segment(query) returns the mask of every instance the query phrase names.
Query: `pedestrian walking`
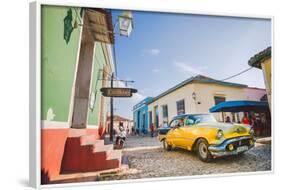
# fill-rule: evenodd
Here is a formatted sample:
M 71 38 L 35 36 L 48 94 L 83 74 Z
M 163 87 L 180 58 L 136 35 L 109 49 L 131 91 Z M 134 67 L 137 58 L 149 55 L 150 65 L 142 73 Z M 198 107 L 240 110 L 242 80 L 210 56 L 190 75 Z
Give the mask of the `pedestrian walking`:
M 122 149 L 124 145 L 126 139 L 126 135 L 127 135 L 125 127 L 124 128 L 122 121 L 121 123 L 120 121 L 119 125 L 118 129 L 119 128 L 116 139 L 115 144 L 116 147 Z
M 128 126 L 128 124 L 126 128 L 127 134 L 128 136 L 130 132 L 130 131 Z
M 136 127 L 132 126 L 132 135 L 136 135 L 135 128 Z
M 139 128 L 136 128 L 136 134 L 138 137 L 139 133 Z
M 227 116 L 225 122 L 227 123 L 231 123 L 231 121 L 229 116 Z
M 242 123 L 245 124 L 250 124 L 250 121 L 246 113 L 244 113 L 244 118 L 243 116 Z
M 154 132 L 155 128 L 153 123 L 151 123 L 150 127 L 151 137 L 154 137 Z
M 144 125 L 142 128 L 142 136 L 145 136 L 146 131 L 145 130 Z

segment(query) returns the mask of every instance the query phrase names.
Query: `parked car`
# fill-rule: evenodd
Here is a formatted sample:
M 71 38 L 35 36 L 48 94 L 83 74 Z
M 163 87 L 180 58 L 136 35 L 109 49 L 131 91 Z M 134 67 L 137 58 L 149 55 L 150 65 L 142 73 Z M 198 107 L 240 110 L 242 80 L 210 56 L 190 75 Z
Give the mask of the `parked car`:
M 164 125 L 163 127 L 157 129 L 158 137 L 159 141 L 163 141 L 164 138 L 165 140 L 166 136 L 166 135 L 171 128 L 169 124 L 168 125 Z
M 250 125 L 231 123 L 223 123 L 217 122 L 213 115 L 209 114 L 185 114 L 173 118 L 168 127 L 164 128 L 160 128 L 158 131 L 158 139 L 163 142 L 163 147 L 168 151 L 175 147 L 181 148 L 196 152 L 200 160 L 207 162 L 214 158 L 231 155 L 236 155 L 241 154 L 255 146 L 254 145 L 255 141 L 254 135 L 254 131 Z

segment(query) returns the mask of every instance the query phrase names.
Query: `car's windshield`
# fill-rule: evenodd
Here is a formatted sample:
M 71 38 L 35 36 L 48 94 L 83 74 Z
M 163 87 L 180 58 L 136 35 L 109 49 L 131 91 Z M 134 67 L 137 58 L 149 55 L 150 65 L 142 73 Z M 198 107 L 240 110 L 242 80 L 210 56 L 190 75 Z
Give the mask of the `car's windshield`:
M 174 118 L 176 119 L 172 120 L 169 126 L 173 128 L 174 127 L 180 127 L 184 126 L 184 118 Z
M 197 115 L 192 115 L 188 116 L 188 120 L 191 120 L 193 124 L 204 123 L 209 122 L 207 123 L 212 122 L 217 122 L 215 118 L 214 119 L 213 115 L 209 114 L 199 114 Z
M 165 128 L 169 127 L 168 123 L 166 122 L 164 123 L 163 124 L 164 129 Z

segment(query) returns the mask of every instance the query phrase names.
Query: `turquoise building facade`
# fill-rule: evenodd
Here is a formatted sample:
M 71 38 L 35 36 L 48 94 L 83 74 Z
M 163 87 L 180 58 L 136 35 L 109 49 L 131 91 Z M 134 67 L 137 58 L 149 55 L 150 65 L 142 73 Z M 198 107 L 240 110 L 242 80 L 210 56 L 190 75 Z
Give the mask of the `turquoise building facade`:
M 140 134 L 141 133 L 147 134 L 149 130 L 149 125 L 151 118 L 149 118 L 148 108 L 148 104 L 154 99 L 152 97 L 148 97 L 146 98 L 137 104 L 133 107 L 133 113 L 134 125 L 137 132 L 138 130 Z

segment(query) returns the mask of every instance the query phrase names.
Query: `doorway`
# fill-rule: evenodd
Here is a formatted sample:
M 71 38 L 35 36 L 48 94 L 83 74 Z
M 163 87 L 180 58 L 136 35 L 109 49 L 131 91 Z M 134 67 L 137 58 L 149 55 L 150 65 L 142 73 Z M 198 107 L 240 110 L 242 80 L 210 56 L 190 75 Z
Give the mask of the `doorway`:
M 152 122 L 152 111 L 149 111 L 149 126 L 151 126 Z
M 144 112 L 142 115 L 142 132 L 145 133 L 146 129 L 145 130 L 146 126 L 146 116 Z
M 159 119 L 158 106 L 155 106 L 154 108 L 155 122 L 155 127 L 158 128 L 159 128 Z
M 137 114 L 137 127 L 135 127 L 139 129 L 140 127 L 140 111 L 138 111 Z

